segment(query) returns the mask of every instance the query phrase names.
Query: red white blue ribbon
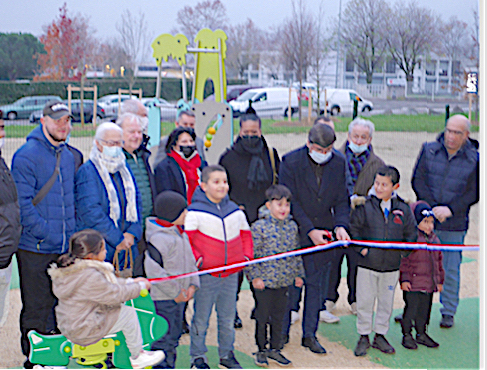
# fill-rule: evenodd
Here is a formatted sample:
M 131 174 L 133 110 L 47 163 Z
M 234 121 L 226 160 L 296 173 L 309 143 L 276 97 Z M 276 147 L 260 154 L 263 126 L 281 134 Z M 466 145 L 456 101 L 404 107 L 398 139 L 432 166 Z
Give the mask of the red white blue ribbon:
M 185 278 L 224 271 L 237 268 L 245 267 L 250 265 L 288 257 L 296 256 L 321 251 L 338 247 L 357 246 L 369 247 L 388 249 L 399 249 L 439 251 L 479 251 L 479 245 L 456 245 L 403 242 L 375 241 L 344 240 L 342 241 L 334 241 L 329 243 L 277 254 L 228 265 L 171 276 L 151 278 L 147 279 L 152 283 L 154 283 Z

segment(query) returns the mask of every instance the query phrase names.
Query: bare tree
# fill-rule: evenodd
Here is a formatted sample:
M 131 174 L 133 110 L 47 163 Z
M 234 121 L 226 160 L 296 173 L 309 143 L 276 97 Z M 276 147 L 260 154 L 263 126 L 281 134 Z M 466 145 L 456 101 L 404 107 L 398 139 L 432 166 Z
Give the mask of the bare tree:
M 437 28 L 438 22 L 438 18 L 433 11 L 423 7 L 418 6 L 416 2 L 412 1 L 405 3 L 398 0 L 386 16 L 387 26 L 385 36 L 389 52 L 397 65 L 403 70 L 406 76 L 407 88 L 408 93 L 412 93 L 412 84 L 414 71 L 419 61 L 426 56 L 428 56 L 438 38 Z
M 387 45 L 384 38 L 385 25 L 388 6 L 385 0 L 351 0 L 348 3 L 343 15 L 341 31 L 341 39 L 347 51 L 348 55 L 362 72 L 366 73 L 366 80 L 368 84 L 372 83 L 374 71 L 384 63 L 384 57 L 387 49 Z
M 225 30 L 228 23 L 225 5 L 219 0 L 205 0 L 197 3 L 194 7 L 186 6 L 177 12 L 177 20 L 178 26 L 173 31 L 174 33 L 181 32 L 187 37 L 190 42 L 193 42 L 196 35 L 202 28 L 208 28 L 212 30 L 221 29 Z
M 148 32 L 144 14 L 139 12 L 138 16 L 134 16 L 127 8 L 121 15 L 121 22 L 115 25 L 120 37 L 120 45 L 127 57 L 126 66 L 124 66 L 123 76 L 129 84 L 130 95 L 136 80 L 135 73 L 136 69 L 145 59 L 150 51 L 149 46 L 152 41 Z
M 313 16 L 307 11 L 305 2 L 302 0 L 292 0 L 292 17 L 285 20 L 280 30 L 281 40 L 281 52 L 285 63 L 293 70 L 294 70 L 299 81 L 299 90 L 301 93 L 303 79 L 306 79 L 307 70 L 310 65 L 310 55 L 309 50 L 313 49 L 313 44 L 315 37 L 315 30 Z M 301 109 L 299 109 L 299 120 L 301 120 Z
M 469 53 L 466 53 L 470 59 L 475 61 L 475 66 L 479 67 L 480 44 L 479 31 L 480 33 L 479 16 L 478 11 L 475 9 L 472 10 L 473 19 L 473 23 L 471 29 L 471 43 L 470 41 L 471 48 Z
M 259 54 L 262 50 L 262 46 L 264 43 L 264 37 L 263 30 L 262 32 L 249 17 L 245 22 L 234 26 L 230 26 L 227 31 L 228 37 L 227 43 L 226 64 L 237 71 L 239 78 L 242 78 L 244 72 L 249 66 L 249 64 L 258 65 L 259 61 Z
M 262 50 L 260 54 L 259 65 L 264 67 L 269 71 L 270 75 L 273 79 L 279 79 L 279 75 L 283 67 L 283 63 L 282 56 L 280 49 L 280 45 L 281 39 L 279 31 L 279 27 L 273 27 L 268 31 L 263 31 L 262 46 Z

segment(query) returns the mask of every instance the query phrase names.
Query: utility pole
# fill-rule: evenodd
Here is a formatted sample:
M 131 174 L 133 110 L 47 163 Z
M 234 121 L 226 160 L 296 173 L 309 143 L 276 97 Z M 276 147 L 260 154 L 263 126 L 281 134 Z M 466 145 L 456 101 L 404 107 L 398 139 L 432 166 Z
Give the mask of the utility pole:
M 340 0 L 339 5 L 339 14 L 338 33 L 338 39 L 337 52 L 336 69 L 335 84 L 335 88 L 338 88 L 338 83 L 339 63 L 340 48 L 341 38 L 341 0 Z

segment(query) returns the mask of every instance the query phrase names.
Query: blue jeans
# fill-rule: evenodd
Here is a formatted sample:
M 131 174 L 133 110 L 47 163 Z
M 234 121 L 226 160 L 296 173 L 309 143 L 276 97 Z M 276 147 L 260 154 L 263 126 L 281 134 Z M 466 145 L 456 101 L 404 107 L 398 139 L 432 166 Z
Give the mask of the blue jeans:
M 154 368 L 174 369 L 176 360 L 176 349 L 178 345 L 182 330 L 182 324 L 185 302 L 176 303 L 174 300 L 162 300 L 160 301 L 154 301 L 156 309 L 156 313 L 167 320 L 169 326 L 166 334 L 158 340 L 152 343 L 152 350 L 163 350 L 166 356 L 164 360 Z
M 443 306 L 440 310 L 441 314 L 454 316 L 458 307 L 459 299 L 460 275 L 460 266 L 462 259 L 462 251 L 443 251 L 443 267 L 445 271 L 445 279 L 442 292 L 440 294 L 440 301 Z M 464 239 L 467 231 L 445 231 L 439 230 L 435 232 L 439 238 L 442 244 L 464 244 Z
M 319 321 L 319 313 L 323 308 L 323 303 L 327 294 L 331 263 L 331 251 L 321 252 L 303 255 L 302 258 L 305 270 L 306 279 L 305 280 L 305 288 L 304 309 L 302 326 L 303 330 L 303 338 L 311 337 L 315 337 Z
M 207 362 L 206 354 L 207 348 L 205 343 L 207 330 L 209 323 L 210 315 L 214 304 L 217 315 L 219 354 L 219 358 L 226 358 L 234 349 L 234 343 L 235 335 L 234 322 L 236 311 L 236 297 L 238 286 L 238 273 L 234 273 L 224 278 L 215 277 L 208 274 L 200 276 L 200 287 L 196 292 L 194 298 L 194 313 L 190 330 L 191 343 L 190 348 L 190 354 L 192 362 L 198 358 L 202 358 Z

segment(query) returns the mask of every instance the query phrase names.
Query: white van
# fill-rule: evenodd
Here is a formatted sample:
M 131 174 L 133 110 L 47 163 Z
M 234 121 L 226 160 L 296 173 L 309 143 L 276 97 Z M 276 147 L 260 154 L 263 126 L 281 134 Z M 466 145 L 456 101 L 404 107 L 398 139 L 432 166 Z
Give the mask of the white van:
M 345 115 L 351 115 L 353 111 L 353 104 L 354 100 L 358 99 L 358 112 L 367 112 L 373 110 L 373 104 L 372 102 L 361 97 L 355 90 L 347 89 L 326 89 L 327 101 L 327 111 L 332 115 L 336 115 L 340 114 Z
M 289 106 L 289 88 L 275 87 L 267 87 L 263 88 L 251 89 L 244 92 L 235 100 L 230 102 L 235 117 L 246 112 L 249 106 L 249 99 L 252 103 L 252 107 L 260 117 L 281 116 L 287 117 Z M 298 105 L 297 90 L 291 89 L 291 115 L 298 111 Z

